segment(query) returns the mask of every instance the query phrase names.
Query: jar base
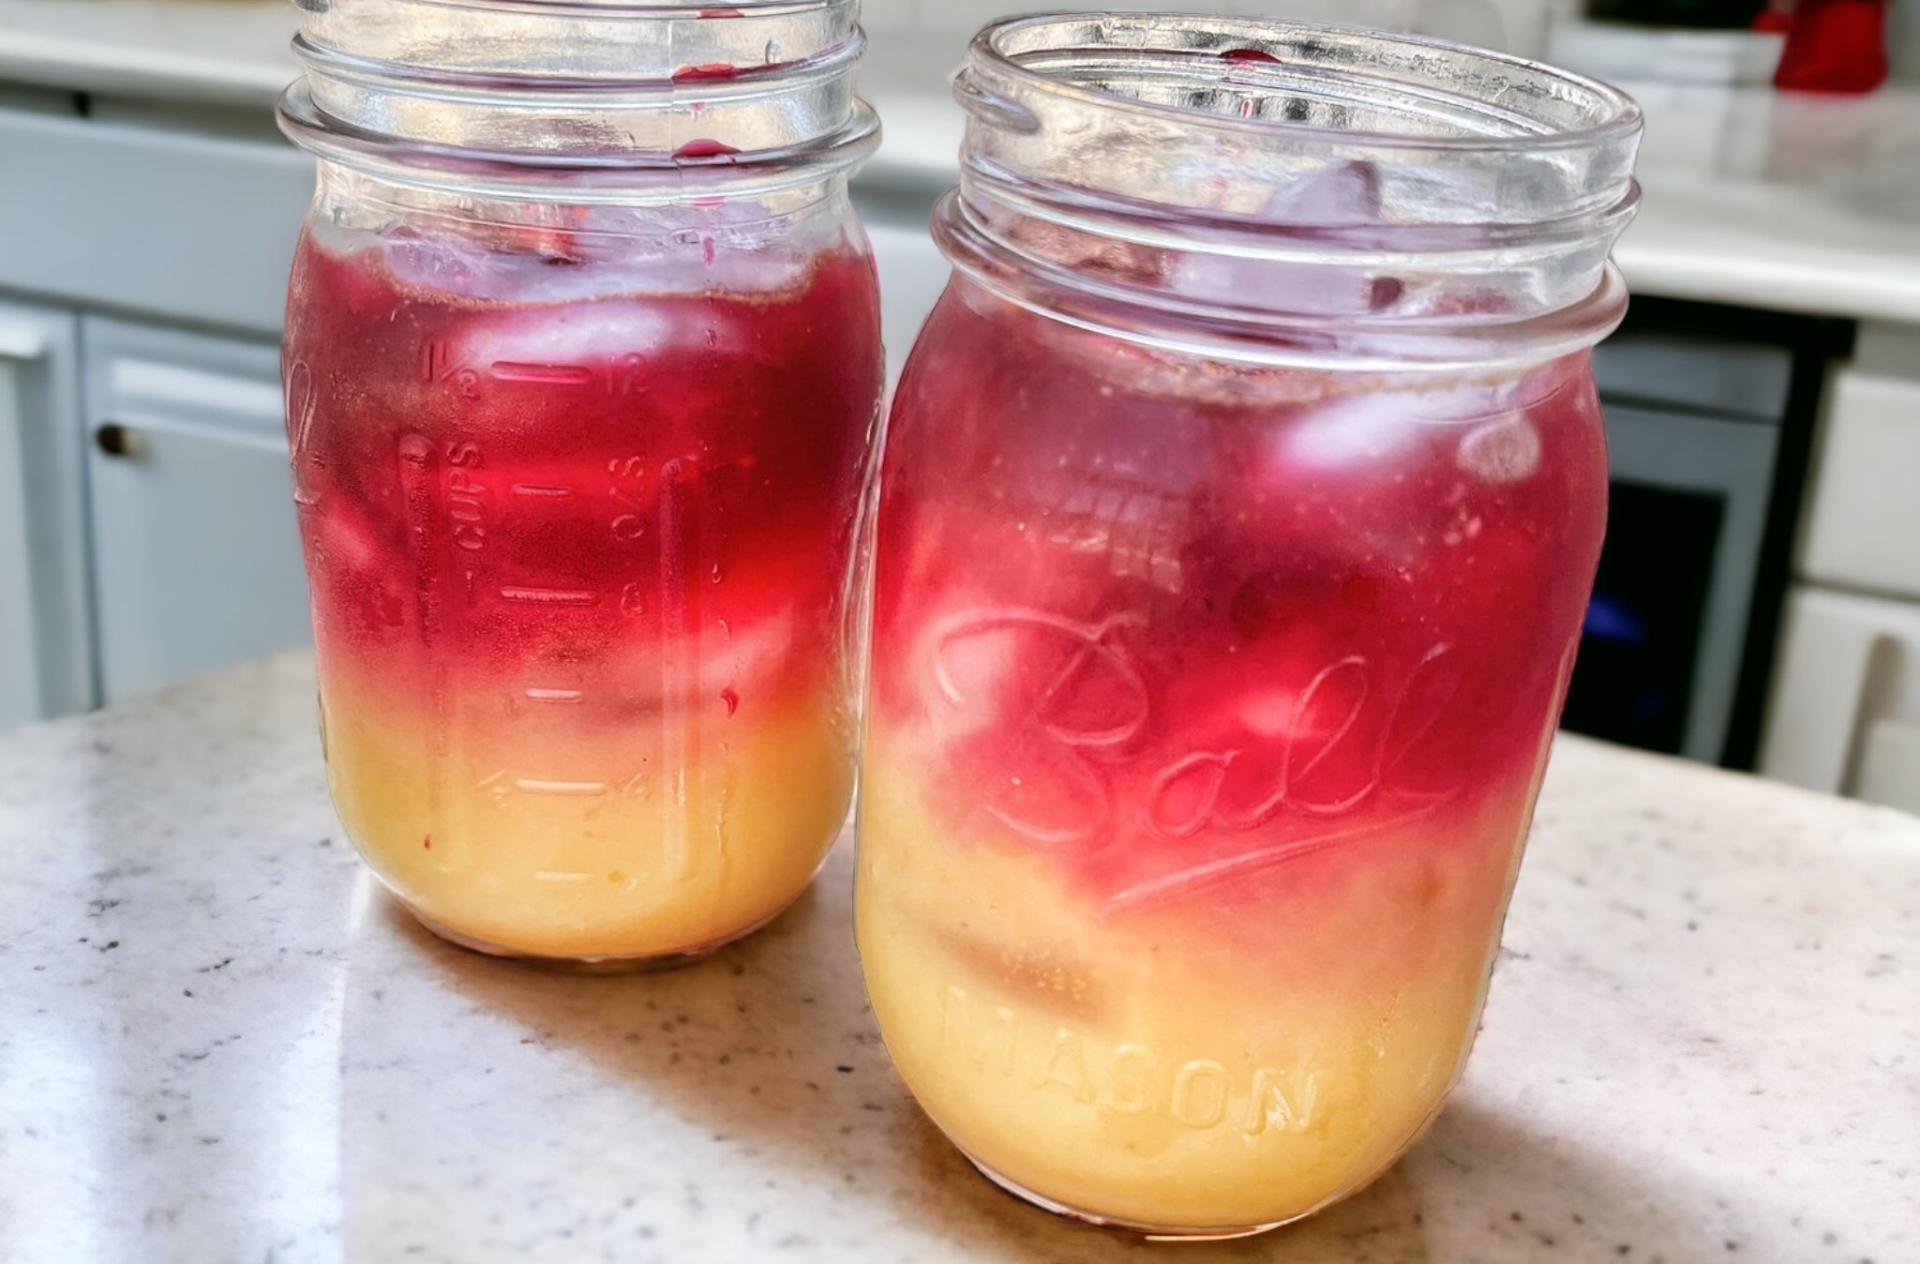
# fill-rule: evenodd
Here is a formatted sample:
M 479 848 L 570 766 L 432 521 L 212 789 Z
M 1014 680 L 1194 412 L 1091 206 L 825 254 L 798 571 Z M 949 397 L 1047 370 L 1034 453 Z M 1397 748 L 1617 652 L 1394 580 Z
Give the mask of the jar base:
M 1036 1193 L 1003 1175 L 962 1149 L 961 1152 L 981 1175 L 1004 1191 L 1042 1210 L 1108 1230 L 1140 1236 L 1149 1241 L 1185 1242 L 1223 1241 L 1249 1237 L 1265 1233 L 1302 1218 L 1307 1214 L 1255 1225 L 1236 1227 L 1190 1227 L 1161 1225 L 1104 1216 L 1059 1202 Z
M 740 930 L 695 948 L 663 954 L 588 956 L 556 956 L 529 952 L 468 935 L 436 921 L 410 902 L 389 889 L 390 897 L 423 927 L 437 937 L 464 949 L 490 956 L 518 961 L 569 973 L 607 975 L 668 971 L 695 964 L 712 956 L 722 948 L 758 931 L 778 918 L 791 904 Z

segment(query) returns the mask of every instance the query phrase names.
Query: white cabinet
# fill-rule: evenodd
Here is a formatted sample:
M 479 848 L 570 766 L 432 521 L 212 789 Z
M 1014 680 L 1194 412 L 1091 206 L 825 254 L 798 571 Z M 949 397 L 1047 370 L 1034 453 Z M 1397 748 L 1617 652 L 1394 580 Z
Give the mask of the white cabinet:
M 1920 470 L 1920 380 L 1851 367 L 1838 373 L 1834 384 L 1811 497 L 1801 569 L 1809 579 L 1920 598 L 1920 496 L 1915 495 L 1915 479 Z M 1910 374 L 1920 365 L 1902 365 Z
M 77 318 L 60 309 L 0 301 L 0 726 L 86 709 L 94 699 L 87 599 L 83 480 L 77 404 Z
M 1801 586 L 1790 594 L 1760 763 L 1761 774 L 1811 788 L 1920 812 L 1920 604 Z
M 293 249 L 314 185 L 314 160 L 282 141 L 197 134 L 102 119 L 69 118 L 0 108 L 0 286 L 55 297 L 78 308 L 147 312 L 169 322 L 204 322 L 265 332 L 278 330 Z
M 113 109 L 100 97 L 93 118 L 74 112 L 71 93 L 34 98 L 6 88 L 0 99 L 0 662 L 0 726 L 73 711 L 308 640 L 304 580 L 289 496 L 275 348 L 289 259 L 313 184 L 313 160 L 274 136 L 264 111 L 242 128 L 190 127 L 178 110 Z M 148 314 L 151 326 L 95 317 L 100 310 Z M 254 331 L 240 338 L 190 332 L 195 325 Z
M 1761 749 L 1762 774 L 1811 788 L 1920 812 L 1920 501 L 1913 486 L 1920 467 L 1920 328 L 1869 322 L 1861 327 L 1854 362 L 1837 374 L 1827 402 L 1800 542 L 1797 585 L 1789 594 Z
M 292 505 L 276 347 L 269 341 L 238 340 L 88 317 L 83 321 L 85 415 L 88 435 L 89 519 L 99 679 L 103 703 L 249 658 L 310 641 L 304 573 Z

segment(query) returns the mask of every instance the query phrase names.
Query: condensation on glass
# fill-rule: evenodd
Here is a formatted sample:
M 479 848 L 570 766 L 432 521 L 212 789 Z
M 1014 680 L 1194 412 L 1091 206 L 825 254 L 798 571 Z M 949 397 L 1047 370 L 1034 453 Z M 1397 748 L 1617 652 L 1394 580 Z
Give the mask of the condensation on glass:
M 1638 108 L 1613 89 L 1522 61 L 1433 42 L 1255 19 L 1082 13 L 991 25 L 974 43 L 955 89 L 968 114 L 961 183 L 936 212 L 935 233 L 956 274 L 913 349 L 893 410 L 881 484 L 856 907 L 860 948 L 879 1025 L 903 1077 L 934 1120 L 992 1179 L 1053 1210 L 1162 1236 L 1236 1237 L 1309 1214 L 1379 1176 L 1429 1125 L 1464 1068 L 1604 532 L 1607 461 L 1587 350 L 1620 320 L 1625 298 L 1607 251 L 1634 211 Z
M 289 295 L 284 370 L 296 497 L 310 580 L 329 783 L 345 826 L 372 869 L 430 927 L 468 946 L 515 955 L 620 965 L 702 953 L 771 919 L 804 888 L 843 821 L 855 772 L 851 635 L 857 521 L 871 472 L 881 372 L 875 277 L 845 180 L 877 142 L 877 123 L 850 87 L 863 42 L 851 0 L 752 0 L 723 7 L 505 0 L 310 0 L 295 47 L 308 72 L 282 100 L 282 128 L 320 158 L 318 191 L 298 249 Z

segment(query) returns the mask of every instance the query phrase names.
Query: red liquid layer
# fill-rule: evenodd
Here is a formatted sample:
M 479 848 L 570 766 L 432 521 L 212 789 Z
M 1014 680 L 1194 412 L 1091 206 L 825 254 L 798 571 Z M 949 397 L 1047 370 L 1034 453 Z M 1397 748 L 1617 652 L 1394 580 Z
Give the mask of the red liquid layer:
M 1531 774 L 1577 633 L 1603 528 L 1605 472 L 1596 405 L 1582 356 L 1515 378 L 1467 382 L 1248 370 L 1161 358 L 1005 310 L 993 323 L 950 299 L 930 327 L 896 409 L 878 558 L 875 695 L 881 725 L 923 726 L 938 733 L 942 763 L 931 780 L 952 826 L 1022 838 L 1104 897 L 1146 899 L 1156 877 L 1244 850 L 1244 839 L 1343 822 L 1362 824 L 1474 800 L 1480 789 Z
M 1069 1207 L 1146 1226 L 1233 1231 L 1298 1216 L 1377 1173 L 1432 1114 L 1464 1057 L 1602 539 L 1606 469 L 1600 419 L 1584 354 L 1521 372 L 1447 376 L 1262 369 L 1145 350 L 998 303 L 961 281 L 942 301 L 911 359 L 892 417 L 878 539 L 873 673 L 862 796 L 861 942 L 883 1031 L 911 1087 L 959 1143 L 1009 1180 Z
M 468 668 L 515 672 L 541 660 L 607 663 L 682 634 L 673 607 L 697 600 L 701 619 L 742 633 L 768 618 L 781 622 L 783 661 L 810 671 L 839 644 L 839 605 L 878 383 L 875 286 L 866 259 L 826 258 L 787 294 L 616 296 L 569 304 L 513 306 L 402 286 L 372 250 L 336 256 L 307 244 L 294 270 L 287 356 L 291 427 L 322 636 L 330 649 L 372 654 L 356 668 L 405 675 L 429 649 Z M 659 693 L 658 681 L 620 678 L 609 686 L 640 701 Z
M 699 815 L 791 810 L 782 871 L 809 873 L 831 836 L 846 795 L 847 604 L 854 531 L 880 382 L 876 287 L 869 260 L 853 253 L 823 255 L 766 291 L 619 292 L 626 274 L 569 257 L 460 251 L 408 241 L 367 241 L 341 252 L 308 237 L 295 260 L 286 353 L 289 419 L 337 801 L 375 867 L 434 920 L 472 938 L 561 955 L 635 955 L 688 948 L 646 934 L 646 910 L 673 904 L 668 885 L 704 871 L 688 892 L 714 939 L 732 932 L 729 894 L 755 886 L 752 833 L 778 829 L 769 821 L 704 822 Z M 775 769 L 756 766 L 746 754 L 778 730 L 818 755 Z M 695 242 L 661 268 L 697 275 L 714 248 Z

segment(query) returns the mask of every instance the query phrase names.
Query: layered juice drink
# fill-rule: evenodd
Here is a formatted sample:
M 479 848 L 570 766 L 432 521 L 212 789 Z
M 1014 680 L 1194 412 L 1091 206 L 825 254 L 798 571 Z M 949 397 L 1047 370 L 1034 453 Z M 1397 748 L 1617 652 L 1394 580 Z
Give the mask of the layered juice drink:
M 1152 1232 L 1227 1235 L 1295 1218 L 1364 1184 L 1421 1134 L 1459 1074 L 1471 1041 L 1602 538 L 1606 474 L 1602 426 L 1584 350 L 1514 369 L 1350 372 L 1264 366 L 1138 345 L 1003 300 L 959 276 L 924 330 L 899 391 L 888 440 L 876 558 L 875 647 L 861 797 L 858 936 L 876 1015 L 899 1070 L 932 1117 L 988 1174 L 1045 1205 Z
M 299 247 L 290 296 L 285 368 L 296 491 L 311 583 L 329 781 L 347 829 L 373 868 L 424 921 L 454 938 L 495 951 L 555 958 L 636 959 L 700 952 L 765 922 L 801 892 L 837 831 L 852 793 L 854 724 L 847 645 L 855 522 L 866 478 L 881 375 L 875 279 L 857 229 L 813 248 L 734 250 L 713 233 L 680 233 L 645 248 L 622 237 L 516 227 L 445 232 L 336 230 L 317 217 Z

